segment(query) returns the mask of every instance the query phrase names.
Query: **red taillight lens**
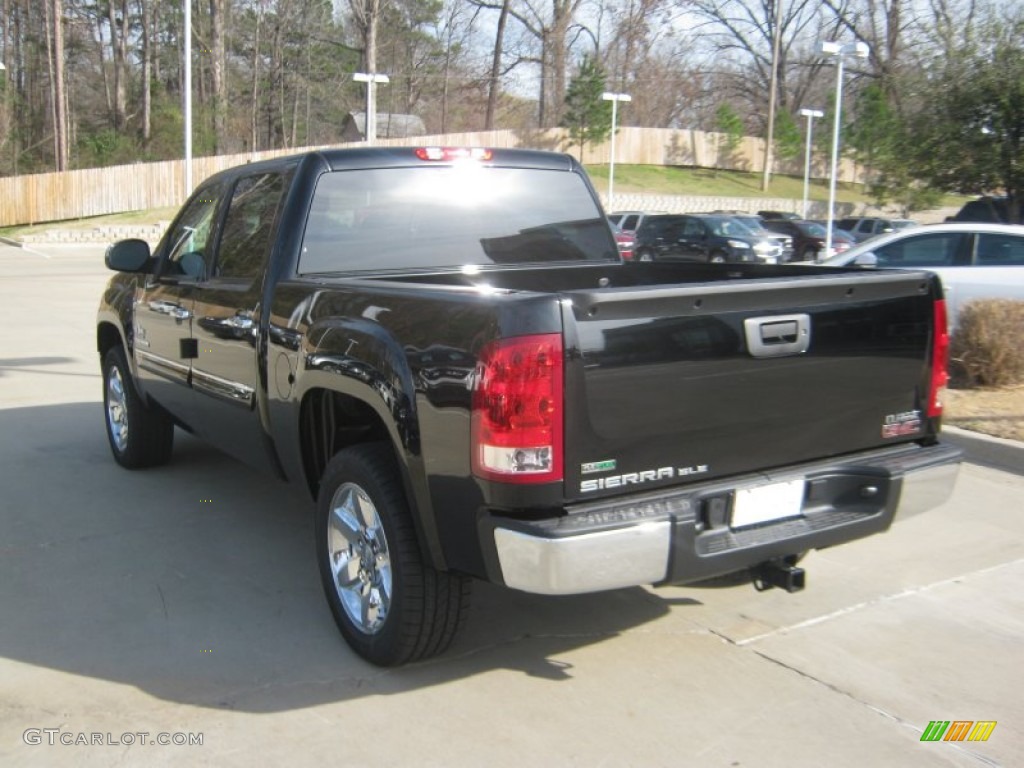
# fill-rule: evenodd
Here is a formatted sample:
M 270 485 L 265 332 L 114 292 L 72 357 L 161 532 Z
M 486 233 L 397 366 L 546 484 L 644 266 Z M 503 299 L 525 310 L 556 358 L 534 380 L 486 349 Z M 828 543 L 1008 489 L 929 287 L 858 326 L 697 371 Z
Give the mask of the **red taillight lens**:
M 934 320 L 931 380 L 926 413 L 928 417 L 937 417 L 942 415 L 943 407 L 942 402 L 948 378 L 947 368 L 948 364 L 949 341 L 947 309 L 945 300 L 936 300 L 934 304 Z
M 415 154 L 420 160 L 429 161 L 446 161 L 465 160 L 488 161 L 493 158 L 493 151 L 490 149 L 474 147 L 422 147 L 415 150 Z
M 512 483 L 538 483 L 560 481 L 563 475 L 563 348 L 560 334 L 541 334 L 499 340 L 486 346 L 480 355 L 473 393 L 472 429 L 473 471 L 478 477 Z

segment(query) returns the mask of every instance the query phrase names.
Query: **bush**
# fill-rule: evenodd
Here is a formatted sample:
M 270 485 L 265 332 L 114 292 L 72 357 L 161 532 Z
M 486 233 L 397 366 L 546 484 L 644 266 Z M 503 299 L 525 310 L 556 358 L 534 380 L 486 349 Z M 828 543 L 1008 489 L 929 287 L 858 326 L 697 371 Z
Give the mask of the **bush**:
M 961 307 L 957 326 L 951 338 L 950 355 L 950 372 L 952 385 L 968 388 L 980 386 L 1001 387 L 1024 384 L 1024 301 L 994 299 L 972 301 Z

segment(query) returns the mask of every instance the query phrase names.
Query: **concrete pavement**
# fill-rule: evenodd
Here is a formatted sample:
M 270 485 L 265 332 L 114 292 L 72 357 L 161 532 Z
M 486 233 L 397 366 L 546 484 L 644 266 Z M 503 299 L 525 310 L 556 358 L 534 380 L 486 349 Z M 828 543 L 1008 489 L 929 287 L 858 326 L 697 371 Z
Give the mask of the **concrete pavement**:
M 989 466 L 966 464 L 953 500 L 940 509 L 899 524 L 884 535 L 807 556 L 808 589 L 798 594 L 756 593 L 749 585 L 626 590 L 571 598 L 540 598 L 477 584 L 468 627 L 447 656 L 400 670 L 376 670 L 351 654 L 338 635 L 323 600 L 313 558 L 309 505 L 301 495 L 179 433 L 173 463 L 157 470 L 129 474 L 112 463 L 103 431 L 92 316 L 106 275 L 99 248 L 61 246 L 33 252 L 0 247 L 0 320 L 5 331 L 0 362 L 0 760 L 3 766 L 94 765 L 589 766 L 1012 766 L 1024 764 L 1024 595 L 1024 525 L 1020 513 L 1024 476 Z M 998 723 L 986 742 L 920 742 L 922 730 L 933 720 L 990 720 Z

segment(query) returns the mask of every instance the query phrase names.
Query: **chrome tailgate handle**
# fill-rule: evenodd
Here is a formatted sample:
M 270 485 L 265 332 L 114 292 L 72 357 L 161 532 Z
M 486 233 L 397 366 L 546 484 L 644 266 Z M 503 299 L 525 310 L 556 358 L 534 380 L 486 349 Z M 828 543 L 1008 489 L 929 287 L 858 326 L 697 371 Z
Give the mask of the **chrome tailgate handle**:
M 769 358 L 802 354 L 808 350 L 811 338 L 811 327 L 809 314 L 795 314 L 790 315 L 750 318 L 743 320 L 748 351 L 754 358 Z

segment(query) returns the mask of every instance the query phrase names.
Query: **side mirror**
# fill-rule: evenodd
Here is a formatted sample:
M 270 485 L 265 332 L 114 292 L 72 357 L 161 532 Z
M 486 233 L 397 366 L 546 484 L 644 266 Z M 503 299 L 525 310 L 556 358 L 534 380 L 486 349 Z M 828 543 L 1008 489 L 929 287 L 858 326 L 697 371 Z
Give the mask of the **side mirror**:
M 856 266 L 863 268 L 876 268 L 878 264 L 878 257 L 872 252 L 868 252 L 860 255 L 861 256 L 856 257 L 853 263 Z
M 108 268 L 115 271 L 135 273 L 148 273 L 151 268 L 151 253 L 149 244 L 145 241 L 140 239 L 128 239 L 113 243 L 108 248 L 105 254 L 105 263 Z

